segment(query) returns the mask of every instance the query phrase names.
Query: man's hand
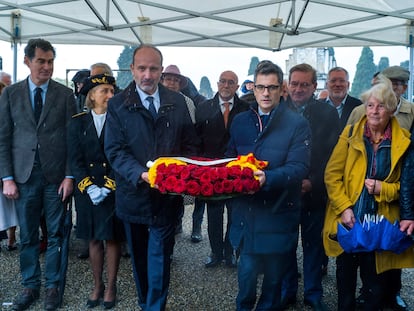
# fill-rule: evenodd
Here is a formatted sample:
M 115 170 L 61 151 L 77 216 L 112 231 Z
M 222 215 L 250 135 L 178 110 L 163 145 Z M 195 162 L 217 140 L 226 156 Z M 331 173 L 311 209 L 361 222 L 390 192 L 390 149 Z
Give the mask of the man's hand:
M 311 191 L 312 189 L 312 185 L 310 180 L 309 179 L 305 179 L 303 180 L 302 181 L 302 187 L 301 191 L 303 195 L 304 194 Z
M 3 183 L 3 194 L 6 198 L 13 199 L 18 199 L 19 197 L 19 193 L 18 188 L 14 180 L 4 180 Z
M 58 190 L 58 194 L 62 196 L 62 202 L 63 202 L 68 198 L 69 198 L 73 191 L 73 179 L 69 178 L 64 178 L 64 179 L 60 185 Z
M 262 187 L 266 180 L 266 176 L 264 171 L 260 170 L 256 170 L 258 171 L 254 171 L 254 176 L 258 177 L 259 179 L 258 178 L 259 182 L 261 188 Z
M 148 172 L 143 172 L 141 175 L 141 177 L 145 182 L 150 183 L 149 180 L 148 176 L 149 176 Z

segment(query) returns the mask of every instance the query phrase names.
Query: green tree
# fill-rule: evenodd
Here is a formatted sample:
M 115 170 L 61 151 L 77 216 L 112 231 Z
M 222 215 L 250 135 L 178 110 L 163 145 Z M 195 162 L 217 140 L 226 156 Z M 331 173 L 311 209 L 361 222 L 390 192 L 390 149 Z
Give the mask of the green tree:
M 250 64 L 248 72 L 248 75 L 253 75 L 257 66 L 259 62 L 259 58 L 255 56 L 251 58 Z
M 371 87 L 371 81 L 372 77 L 377 70 L 377 66 L 375 65 L 374 60 L 373 53 L 370 47 L 363 47 L 357 66 L 356 73 L 352 84 L 352 88 L 350 94 L 355 97 L 359 97 L 361 93 L 367 90 Z
M 118 87 L 122 89 L 126 88 L 128 84 L 132 81 L 132 76 L 130 70 L 130 65 L 132 60 L 134 49 L 135 51 L 136 46 L 124 46 L 124 48 L 119 57 L 117 62 L 119 70 L 120 70 L 117 75 L 117 83 Z
M 381 57 L 378 64 L 378 71 L 381 72 L 386 68 L 389 67 L 389 61 L 388 57 Z
M 214 95 L 209 79 L 205 76 L 203 76 L 200 81 L 200 91 L 199 89 L 200 94 L 206 97 L 207 98 L 212 98 Z

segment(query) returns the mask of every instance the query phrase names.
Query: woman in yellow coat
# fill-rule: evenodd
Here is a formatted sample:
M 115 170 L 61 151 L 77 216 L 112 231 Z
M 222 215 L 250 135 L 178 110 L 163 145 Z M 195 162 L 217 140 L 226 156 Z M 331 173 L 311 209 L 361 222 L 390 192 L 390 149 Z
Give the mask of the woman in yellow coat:
M 379 274 L 387 270 L 395 268 L 414 267 L 414 255 L 412 247 L 399 255 L 388 251 L 349 253 L 344 252 L 337 239 L 337 227 L 339 222 L 349 228 L 353 227 L 356 221 L 363 221 L 364 215 L 383 215 L 392 223 L 396 220 L 400 221 L 400 228 L 414 227 L 414 221 L 400 219 L 399 194 L 401 166 L 402 158 L 410 143 L 410 135 L 408 131 L 400 127 L 393 114 L 397 106 L 397 100 L 392 90 L 391 83 L 387 80 L 375 85 L 361 96 L 366 109 L 365 116 L 353 126 L 349 125 L 344 129 L 326 167 L 325 174 L 325 181 L 329 198 L 323 232 L 323 240 L 326 254 L 337 258 L 336 264 L 337 268 L 338 310 L 354 310 L 357 272 L 359 266 L 361 278 L 369 293 L 366 298 L 364 310 L 380 310 L 380 302 L 378 298 L 382 296 L 382 287 Z

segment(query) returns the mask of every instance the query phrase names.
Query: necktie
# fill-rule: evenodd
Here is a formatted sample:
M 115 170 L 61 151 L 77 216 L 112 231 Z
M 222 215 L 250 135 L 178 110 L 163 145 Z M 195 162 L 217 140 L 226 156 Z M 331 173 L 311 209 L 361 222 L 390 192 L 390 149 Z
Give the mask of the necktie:
M 37 123 L 38 123 L 42 110 L 43 106 L 42 93 L 42 89 L 39 87 L 38 86 L 35 90 L 34 103 L 34 114 L 36 122 Z
M 149 103 L 148 109 L 151 114 L 152 115 L 155 120 L 157 116 L 157 114 L 154 103 L 154 98 L 152 96 L 148 96 L 146 99 Z
M 225 102 L 224 104 L 223 102 L 224 109 L 223 116 L 225 127 L 227 128 L 228 119 L 230 110 L 229 107 L 230 109 L 230 104 L 229 102 Z
M 261 119 L 263 129 L 264 128 L 266 127 L 269 117 L 269 115 L 261 115 L 260 117 Z

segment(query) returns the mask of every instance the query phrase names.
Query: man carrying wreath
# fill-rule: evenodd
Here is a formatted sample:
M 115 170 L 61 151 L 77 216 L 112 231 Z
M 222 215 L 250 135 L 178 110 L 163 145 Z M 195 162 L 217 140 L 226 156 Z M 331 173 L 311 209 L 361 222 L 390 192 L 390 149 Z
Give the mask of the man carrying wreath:
M 249 111 L 238 114 L 234 119 L 230 129 L 230 139 L 226 156 L 233 157 L 252 152 L 257 159 L 268 161 L 268 166 L 263 170 L 256 170 L 255 175 L 259 177 L 261 189 L 254 194 L 232 198 L 233 211 L 230 238 L 233 247 L 240 250 L 240 260 L 238 266 L 238 276 L 239 292 L 236 300 L 237 310 L 251 310 L 256 306 L 257 310 L 282 310 L 281 293 L 282 280 L 289 267 L 289 254 L 296 249 L 301 210 L 300 200 L 302 179 L 306 177 L 309 169 L 311 132 L 307 120 L 287 107 L 285 102 L 281 102 L 283 73 L 278 66 L 269 61 L 262 61 L 257 66 L 254 77 L 254 91 L 256 102 Z M 256 293 L 258 274 L 263 273 L 261 295 L 257 301 Z

